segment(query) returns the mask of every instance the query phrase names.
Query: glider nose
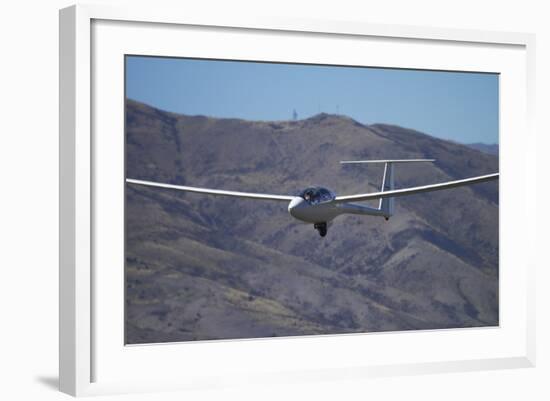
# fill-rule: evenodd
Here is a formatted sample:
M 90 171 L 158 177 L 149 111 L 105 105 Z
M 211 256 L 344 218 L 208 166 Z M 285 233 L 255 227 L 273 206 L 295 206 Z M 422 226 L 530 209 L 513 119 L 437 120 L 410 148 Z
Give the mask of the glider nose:
M 298 208 L 302 206 L 306 203 L 304 199 L 300 197 L 296 197 L 290 201 L 288 208 L 288 211 L 293 217 L 294 215 L 293 211 Z

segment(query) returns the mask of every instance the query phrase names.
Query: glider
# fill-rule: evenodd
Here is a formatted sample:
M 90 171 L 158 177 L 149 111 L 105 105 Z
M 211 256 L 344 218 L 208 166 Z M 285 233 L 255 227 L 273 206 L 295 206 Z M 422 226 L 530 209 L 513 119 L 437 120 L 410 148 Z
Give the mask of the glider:
M 499 173 L 496 173 L 447 182 L 401 189 L 394 189 L 394 165 L 403 163 L 434 162 L 434 159 L 408 159 L 390 160 L 371 160 L 341 161 L 340 164 L 384 164 L 384 171 L 381 188 L 379 192 L 350 195 L 337 196 L 330 190 L 320 187 L 309 187 L 302 191 L 298 196 L 243 192 L 175 185 L 127 178 L 126 183 L 218 196 L 227 196 L 263 200 L 288 202 L 288 211 L 291 216 L 300 221 L 312 224 L 322 237 L 326 236 L 329 222 L 339 215 L 350 214 L 380 216 L 387 220 L 394 214 L 394 201 L 396 197 L 447 189 L 495 180 L 499 178 Z M 377 208 L 355 203 L 369 200 L 380 200 Z

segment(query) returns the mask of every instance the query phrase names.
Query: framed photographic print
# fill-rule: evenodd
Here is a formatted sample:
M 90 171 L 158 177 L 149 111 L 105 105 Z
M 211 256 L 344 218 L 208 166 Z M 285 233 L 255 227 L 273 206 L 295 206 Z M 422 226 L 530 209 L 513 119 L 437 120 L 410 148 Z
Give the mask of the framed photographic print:
M 531 129 L 534 39 L 531 35 L 333 22 L 268 19 L 237 21 L 148 10 L 77 6 L 60 11 L 60 204 L 60 390 L 74 395 L 203 388 L 253 382 L 282 382 L 395 374 L 533 366 L 534 361 L 532 217 L 536 214 L 527 188 L 534 188 L 534 135 Z

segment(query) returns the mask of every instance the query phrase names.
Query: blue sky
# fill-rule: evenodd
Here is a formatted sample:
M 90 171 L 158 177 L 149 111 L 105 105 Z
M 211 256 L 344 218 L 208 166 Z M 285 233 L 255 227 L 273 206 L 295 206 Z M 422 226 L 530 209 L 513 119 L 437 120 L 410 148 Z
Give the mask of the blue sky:
M 126 57 L 126 96 L 164 110 L 191 115 L 206 115 L 216 117 L 232 117 L 253 120 L 289 120 L 295 108 L 300 120 L 322 112 L 345 114 L 364 124 L 387 123 L 415 129 L 437 137 L 464 143 L 478 142 L 498 143 L 498 74 L 440 72 L 434 71 L 265 63 L 130 56 Z

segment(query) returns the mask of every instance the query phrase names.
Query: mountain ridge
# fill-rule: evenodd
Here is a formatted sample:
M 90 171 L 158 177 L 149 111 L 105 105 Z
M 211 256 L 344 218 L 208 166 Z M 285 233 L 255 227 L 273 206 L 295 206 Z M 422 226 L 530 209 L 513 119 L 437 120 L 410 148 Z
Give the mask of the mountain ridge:
M 498 155 L 499 153 L 499 145 L 497 144 L 490 144 L 478 142 L 476 143 L 470 143 L 466 145 L 468 146 L 479 151 L 493 155 Z

